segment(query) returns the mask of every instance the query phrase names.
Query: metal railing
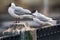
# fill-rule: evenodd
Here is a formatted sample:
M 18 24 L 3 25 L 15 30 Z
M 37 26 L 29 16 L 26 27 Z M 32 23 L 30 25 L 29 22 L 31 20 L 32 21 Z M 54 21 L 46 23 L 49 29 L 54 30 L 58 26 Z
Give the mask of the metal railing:
M 48 27 L 40 29 L 38 29 L 36 30 L 37 36 L 37 40 L 60 40 L 59 37 L 60 39 L 60 25 L 56 25 L 54 26 Z

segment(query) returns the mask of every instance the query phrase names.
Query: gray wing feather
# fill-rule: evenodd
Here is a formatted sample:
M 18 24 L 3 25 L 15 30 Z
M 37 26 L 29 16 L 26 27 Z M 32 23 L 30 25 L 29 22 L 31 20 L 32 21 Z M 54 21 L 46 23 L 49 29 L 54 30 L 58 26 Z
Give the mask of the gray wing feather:
M 21 10 L 17 9 L 14 10 L 15 14 L 20 15 L 26 14 L 25 13 L 25 12 Z
M 26 15 L 24 14 L 28 15 L 32 15 L 32 13 L 26 13 L 25 11 L 18 9 L 16 9 L 14 10 L 15 14 L 20 15 Z

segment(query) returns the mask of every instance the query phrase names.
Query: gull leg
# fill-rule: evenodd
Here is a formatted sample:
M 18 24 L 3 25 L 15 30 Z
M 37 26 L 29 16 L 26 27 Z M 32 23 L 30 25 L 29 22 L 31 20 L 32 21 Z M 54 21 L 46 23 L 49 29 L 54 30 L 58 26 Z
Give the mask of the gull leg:
M 19 23 L 20 22 L 19 18 L 17 18 L 15 23 Z

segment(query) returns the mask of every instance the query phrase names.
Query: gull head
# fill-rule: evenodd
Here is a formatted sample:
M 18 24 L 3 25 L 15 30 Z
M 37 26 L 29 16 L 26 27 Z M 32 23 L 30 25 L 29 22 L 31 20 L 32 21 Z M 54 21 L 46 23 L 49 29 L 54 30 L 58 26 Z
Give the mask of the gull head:
M 15 6 L 15 3 L 11 3 L 11 6 Z
M 35 14 L 39 13 L 37 9 L 33 14 Z
M 10 3 L 8 7 L 14 7 L 16 5 L 14 3 Z
M 33 14 L 35 16 L 39 13 L 37 9 Z
M 35 12 L 35 13 L 39 13 L 37 9 Z

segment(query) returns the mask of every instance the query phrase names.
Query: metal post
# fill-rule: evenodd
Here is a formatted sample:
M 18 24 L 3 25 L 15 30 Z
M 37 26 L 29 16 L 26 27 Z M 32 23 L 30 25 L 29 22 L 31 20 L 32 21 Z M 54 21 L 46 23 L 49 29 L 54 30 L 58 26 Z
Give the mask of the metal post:
M 48 16 L 48 9 L 49 11 L 48 7 L 48 3 L 49 5 L 48 0 L 44 0 L 44 12 L 43 10 L 44 15 Z

